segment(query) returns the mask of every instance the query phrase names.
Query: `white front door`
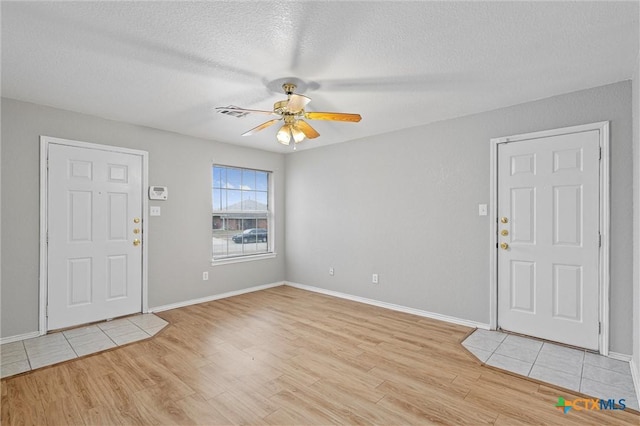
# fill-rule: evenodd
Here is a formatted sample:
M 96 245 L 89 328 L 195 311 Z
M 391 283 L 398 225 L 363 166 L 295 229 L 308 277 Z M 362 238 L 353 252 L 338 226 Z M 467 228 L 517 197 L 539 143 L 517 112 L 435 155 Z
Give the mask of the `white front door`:
M 142 311 L 142 156 L 109 150 L 48 143 L 47 227 L 48 233 L 47 263 L 47 329 L 52 330 L 106 319 Z
M 497 233 L 498 249 L 498 326 L 506 330 L 594 350 L 599 348 L 600 175 L 600 134 L 598 129 L 498 144 Z

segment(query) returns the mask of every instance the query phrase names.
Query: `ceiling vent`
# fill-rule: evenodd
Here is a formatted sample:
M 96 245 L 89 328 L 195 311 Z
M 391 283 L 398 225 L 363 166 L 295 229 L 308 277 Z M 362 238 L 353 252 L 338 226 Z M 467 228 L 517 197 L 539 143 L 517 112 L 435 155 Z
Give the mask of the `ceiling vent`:
M 219 108 L 218 107 L 217 112 L 231 116 L 239 118 L 243 118 L 249 114 L 249 112 L 247 111 L 238 110 L 239 107 L 238 107 L 231 105 L 227 106 L 229 107 L 225 107 Z

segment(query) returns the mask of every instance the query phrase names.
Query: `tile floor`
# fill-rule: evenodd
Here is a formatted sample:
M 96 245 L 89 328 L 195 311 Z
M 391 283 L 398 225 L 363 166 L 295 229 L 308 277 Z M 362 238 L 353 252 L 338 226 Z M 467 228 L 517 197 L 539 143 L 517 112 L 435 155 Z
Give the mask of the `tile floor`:
M 482 362 L 494 367 L 506 370 L 598 398 L 609 399 L 625 398 L 627 407 L 640 410 L 634 387 L 629 363 L 595 354 L 582 350 L 574 349 L 538 340 L 505 333 L 478 329 L 463 341 L 463 345 Z
M 134 316 L 108 321 L 92 325 L 54 333 L 30 339 L 0 345 L 0 377 L 4 378 L 21 373 L 83 356 L 151 337 L 164 328 L 169 323 L 153 314 L 142 314 Z

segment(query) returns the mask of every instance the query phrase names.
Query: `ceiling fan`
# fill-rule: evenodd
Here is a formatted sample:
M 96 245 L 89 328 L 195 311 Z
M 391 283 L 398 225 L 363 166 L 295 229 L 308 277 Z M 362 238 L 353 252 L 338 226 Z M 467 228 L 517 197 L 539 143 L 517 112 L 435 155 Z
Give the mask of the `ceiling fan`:
M 354 122 L 359 122 L 361 118 L 360 114 L 328 112 L 306 112 L 304 108 L 311 101 L 310 97 L 294 93 L 297 86 L 292 83 L 285 83 L 281 86 L 287 96 L 286 100 L 278 101 L 274 103 L 273 111 L 247 109 L 234 106 L 217 107 L 218 112 L 239 117 L 243 117 L 252 113 L 272 115 L 280 117 L 265 122 L 242 134 L 242 136 L 250 136 L 280 121 L 285 122 L 276 134 L 277 141 L 284 145 L 289 145 L 292 138 L 295 144 L 302 142 L 305 138 L 313 139 L 321 135 L 303 119 Z

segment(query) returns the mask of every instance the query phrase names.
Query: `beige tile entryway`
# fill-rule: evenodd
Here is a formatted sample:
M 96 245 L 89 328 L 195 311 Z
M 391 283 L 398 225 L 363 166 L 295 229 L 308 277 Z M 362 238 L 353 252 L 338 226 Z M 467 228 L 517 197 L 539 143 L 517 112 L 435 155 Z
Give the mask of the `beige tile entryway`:
M 628 407 L 639 411 L 639 405 L 634 386 L 629 363 L 582 350 L 567 347 L 536 339 L 501 332 L 478 329 L 463 341 L 463 346 L 482 362 L 491 366 L 592 396 L 607 399 L 611 398 L 624 399 Z
M 30 339 L 0 345 L 0 357 L 1 363 L 0 370 L 2 378 L 11 376 L 87 355 L 148 338 L 154 335 L 164 328 L 169 323 L 153 314 L 142 314 L 54 333 Z

